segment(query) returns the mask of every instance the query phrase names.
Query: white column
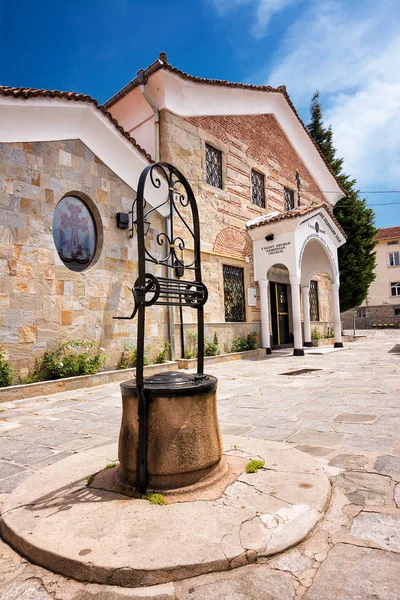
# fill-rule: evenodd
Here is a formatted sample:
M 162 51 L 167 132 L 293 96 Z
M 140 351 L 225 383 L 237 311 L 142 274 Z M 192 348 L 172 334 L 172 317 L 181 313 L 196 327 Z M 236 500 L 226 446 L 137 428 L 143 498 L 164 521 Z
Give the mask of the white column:
M 303 315 L 304 343 L 304 347 L 311 347 L 311 336 L 310 315 L 309 286 L 302 286 L 301 289 L 303 301 Z
M 297 277 L 291 277 L 290 280 L 291 285 L 292 307 L 292 315 L 294 339 L 294 347 L 293 356 L 304 356 L 304 353 L 302 341 L 301 320 L 300 292 L 300 287 L 299 280 Z
M 270 339 L 269 314 L 268 284 L 268 280 L 261 280 L 257 283 L 259 283 L 260 291 L 261 313 L 261 344 L 263 348 L 266 348 L 266 354 L 271 354 Z
M 332 283 L 331 287 L 332 289 L 333 312 L 334 314 L 334 329 L 335 339 L 334 348 L 341 348 L 343 347 L 341 331 L 340 305 L 339 292 L 339 283 Z

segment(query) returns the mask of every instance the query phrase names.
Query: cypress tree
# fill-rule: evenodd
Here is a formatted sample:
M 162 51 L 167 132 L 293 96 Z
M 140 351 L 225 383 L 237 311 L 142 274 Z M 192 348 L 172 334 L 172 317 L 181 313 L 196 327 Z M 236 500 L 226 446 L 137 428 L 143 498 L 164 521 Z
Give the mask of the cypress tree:
M 359 306 L 366 297 L 370 285 L 375 278 L 376 254 L 374 250 L 375 244 L 374 237 L 377 231 L 374 224 L 375 215 L 373 209 L 367 207 L 366 200 L 361 198 L 356 187 L 356 181 L 343 172 L 343 158 L 336 157 L 336 150 L 333 145 L 333 134 L 331 126 L 325 127 L 323 121 L 322 112 L 318 90 L 313 96 L 310 109 L 311 121 L 307 126 L 309 133 L 318 144 L 325 158 L 348 195 L 338 202 L 334 209 L 334 214 L 347 235 L 347 242 L 338 249 L 338 253 L 340 276 L 340 303 L 342 312 Z

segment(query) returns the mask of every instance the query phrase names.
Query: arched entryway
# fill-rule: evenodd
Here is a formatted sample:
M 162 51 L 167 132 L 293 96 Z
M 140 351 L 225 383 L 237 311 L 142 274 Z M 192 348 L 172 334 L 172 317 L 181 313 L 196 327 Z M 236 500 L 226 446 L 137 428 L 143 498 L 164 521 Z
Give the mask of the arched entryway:
M 312 301 L 314 293 L 314 302 L 315 300 L 315 285 L 321 275 L 325 275 L 328 279 L 330 283 L 330 293 L 332 298 L 333 318 L 333 324 L 335 340 L 335 347 L 343 347 L 341 331 L 339 289 L 339 276 L 334 259 L 330 256 L 329 249 L 318 239 L 313 238 L 309 241 L 304 248 L 300 260 L 300 281 L 303 306 L 303 320 L 304 346 L 308 347 L 312 345 L 311 340 L 311 315 L 313 311 Z

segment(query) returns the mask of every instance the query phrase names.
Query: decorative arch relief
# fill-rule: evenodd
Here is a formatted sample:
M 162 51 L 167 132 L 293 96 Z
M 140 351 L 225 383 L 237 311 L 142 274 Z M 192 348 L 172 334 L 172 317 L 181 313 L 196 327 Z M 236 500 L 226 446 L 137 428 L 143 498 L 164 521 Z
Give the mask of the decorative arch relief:
M 243 232 L 237 229 L 231 227 L 227 227 L 220 231 L 215 240 L 213 248 L 213 251 L 219 254 L 225 254 L 237 258 L 244 259 L 250 255 L 250 250 L 248 242 Z

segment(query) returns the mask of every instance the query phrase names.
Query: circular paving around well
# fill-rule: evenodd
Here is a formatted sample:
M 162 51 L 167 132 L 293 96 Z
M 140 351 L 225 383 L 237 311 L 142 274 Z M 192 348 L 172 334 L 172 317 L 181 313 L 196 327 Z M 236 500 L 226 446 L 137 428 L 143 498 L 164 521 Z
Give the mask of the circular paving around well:
M 89 452 L 81 452 L 48 467 L 30 477 L 13 492 L 2 507 L 1 532 L 6 541 L 32 562 L 76 580 L 131 587 L 155 585 L 211 572 L 231 569 L 280 552 L 304 539 L 323 516 L 329 504 L 331 489 L 329 477 L 339 471 L 327 465 L 327 461 L 308 456 L 287 444 L 224 436 L 225 454 L 248 460 L 261 457 L 265 462 L 264 468 L 256 473 L 240 475 L 217 500 L 194 500 L 157 506 L 146 500 L 128 498 L 116 493 L 87 487 L 86 479 L 106 466 L 106 459 Z

